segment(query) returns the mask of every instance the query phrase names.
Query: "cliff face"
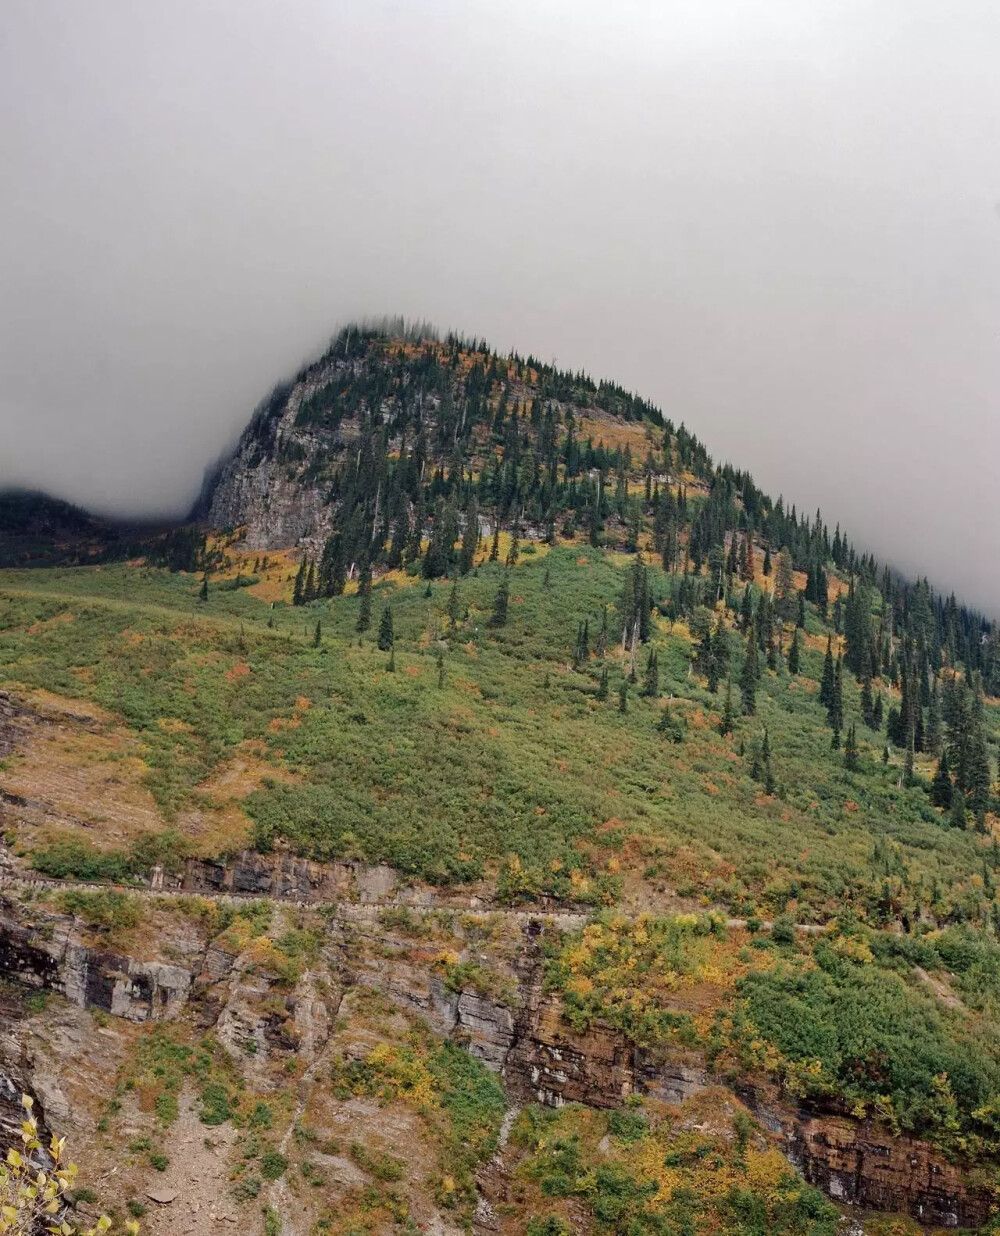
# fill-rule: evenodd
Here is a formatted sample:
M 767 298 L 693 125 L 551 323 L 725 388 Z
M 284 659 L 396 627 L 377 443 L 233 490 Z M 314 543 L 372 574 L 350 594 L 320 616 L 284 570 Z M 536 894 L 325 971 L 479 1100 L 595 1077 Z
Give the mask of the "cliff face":
M 304 377 L 258 412 L 239 440 L 236 449 L 212 482 L 198 513 L 214 528 L 245 526 L 247 548 L 265 551 L 310 542 L 315 550 L 330 533 L 332 512 L 329 503 L 328 466 L 337 462 L 357 436 L 357 424 L 347 420 L 334 429 L 298 426 L 297 419 L 303 402 L 339 377 L 355 372 L 354 361 L 330 361 L 313 367 Z
M 142 959 L 88 941 L 78 922 L 48 910 L 24 909 L 7 900 L 0 916 L 0 964 L 10 983 L 0 1005 L 0 1136 L 16 1131 L 21 1092 L 36 1094 L 43 1117 L 86 1128 L 75 1113 L 70 1080 L 74 1068 L 58 1042 L 39 1053 L 20 1028 L 24 1015 L 15 991 L 57 993 L 78 1011 L 99 1010 L 138 1031 L 142 1023 L 190 1020 L 203 1029 L 212 1029 L 255 1091 L 269 1089 L 268 1060 L 300 1057 L 311 1071 L 322 1058 L 343 993 L 363 1005 L 365 990 L 425 1022 L 434 1034 L 460 1044 L 500 1075 L 512 1103 L 581 1104 L 614 1109 L 635 1093 L 677 1106 L 718 1084 L 698 1052 L 676 1046 L 645 1052 L 607 1026 L 576 1032 L 563 1020 L 557 998 L 544 991 L 541 945 L 548 927 L 545 917 L 459 912 L 445 908 L 388 912 L 347 901 L 326 912 L 323 951 L 291 991 L 268 976 L 253 945 L 244 954 L 184 927 L 159 942 L 160 954 Z M 768 1087 L 746 1087 L 738 1094 L 805 1178 L 841 1203 L 904 1214 L 930 1226 L 978 1228 L 989 1218 L 993 1194 L 924 1142 L 894 1135 L 876 1124 L 795 1108 Z M 274 882 L 278 874 L 300 894 L 331 881 L 358 896 L 357 872 L 316 873 L 278 859 L 223 870 L 220 884 Z M 489 959 L 492 984 L 452 981 L 438 960 L 444 931 L 465 957 Z M 77 1052 L 94 1034 L 65 1013 L 50 1019 Z M 386 896 L 385 873 L 362 871 L 360 887 Z M 484 1197 L 505 1187 L 495 1168 L 481 1181 Z M 96 1060 L 105 1049 L 89 1044 Z M 364 1053 L 364 1043 L 346 1049 Z

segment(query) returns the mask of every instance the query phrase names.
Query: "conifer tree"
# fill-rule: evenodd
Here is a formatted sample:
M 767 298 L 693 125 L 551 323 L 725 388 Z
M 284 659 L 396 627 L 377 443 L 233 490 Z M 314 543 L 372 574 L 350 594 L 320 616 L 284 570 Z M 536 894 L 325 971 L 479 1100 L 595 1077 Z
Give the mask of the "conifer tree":
M 391 608 L 387 605 L 383 609 L 380 621 L 377 640 L 378 648 L 382 651 L 390 651 L 394 645 L 394 639 L 393 620 Z
M 643 695 L 648 698 L 657 698 L 659 693 L 658 663 L 656 649 L 650 649 L 644 676 Z
M 720 733 L 724 736 L 732 734 L 735 726 L 735 714 L 732 691 L 732 676 L 730 674 L 727 680 L 727 688 L 725 702 L 722 716 L 720 722 Z
M 208 584 L 209 576 L 207 570 L 204 574 L 198 596 L 199 602 L 206 603 L 208 600 Z
M 830 709 L 834 700 L 835 676 L 834 660 L 832 652 L 832 638 L 829 634 L 821 681 L 818 696 L 819 703 Z
M 477 499 L 473 497 L 467 508 L 459 558 L 459 571 L 464 575 L 470 572 L 474 564 L 475 556 L 479 541 L 479 505 Z
M 306 574 L 305 581 L 303 588 L 303 603 L 309 603 L 316 599 L 317 594 L 314 563 L 310 560 Z
M 748 634 L 744 659 L 740 680 L 742 708 L 745 714 L 752 717 L 756 711 L 756 695 L 759 678 L 759 665 L 756 630 L 753 624 Z
M 306 563 L 304 558 L 300 563 L 296 576 L 293 589 L 293 606 L 300 606 L 304 604 L 304 593 L 306 570 Z
M 957 788 L 953 790 L 950 806 L 949 823 L 952 828 L 965 829 L 967 824 L 965 797 L 963 793 Z
M 716 693 L 723 676 L 728 673 L 730 652 L 729 647 L 729 637 L 724 624 L 722 614 L 719 614 L 711 636 L 709 655 L 708 676 L 708 689 L 712 694 Z
M 844 745 L 844 757 L 845 767 L 850 771 L 856 771 L 859 766 L 859 759 L 860 753 L 857 740 L 855 723 L 852 721 L 848 727 Z
M 490 562 L 498 561 L 499 556 L 499 541 L 500 531 L 499 520 L 497 520 L 494 530 L 489 557 Z
M 602 606 L 602 622 L 597 641 L 595 645 L 595 653 L 600 659 L 605 656 L 607 649 L 609 633 L 608 628 L 608 622 L 607 605 Z
M 947 750 L 941 754 L 936 771 L 931 784 L 930 794 L 931 802 L 939 808 L 946 809 L 950 807 L 953 793 L 953 789 L 948 761 Z
M 394 646 L 390 648 L 390 653 L 389 660 L 387 664 L 387 672 L 395 672 Z
M 870 677 L 866 674 L 863 680 L 860 701 L 863 722 L 870 729 L 876 728 L 874 722 L 874 703 L 872 691 L 872 685 Z
M 877 732 L 881 731 L 883 724 L 884 709 L 883 706 L 883 699 L 880 691 L 876 696 L 873 711 L 873 724 L 872 728 Z
M 624 677 L 619 688 L 618 695 L 618 711 L 623 714 L 628 711 L 628 679 Z
M 453 581 L 448 600 L 447 611 L 452 628 L 456 627 L 462 612 L 458 590 L 458 581 L 456 577 Z
M 787 664 L 789 672 L 792 676 L 798 675 L 800 668 L 800 651 L 799 628 L 796 628 L 793 633 L 792 641 L 788 653 Z
M 806 617 L 805 598 L 804 592 L 799 590 L 798 597 L 796 625 L 797 629 L 804 629 Z
M 762 569 L 763 576 L 770 576 L 772 571 L 772 563 L 769 546 L 765 546 L 765 551 Z
M 607 700 L 609 693 L 609 678 L 607 666 L 603 666 L 601 673 L 596 698 L 600 701 Z
M 835 666 L 833 696 L 828 709 L 828 720 L 838 736 L 843 727 L 844 712 L 843 705 L 843 670 L 842 657 L 838 654 Z
M 499 628 L 506 625 L 508 617 L 509 595 L 509 576 L 507 571 L 505 570 L 493 602 L 493 611 L 489 622 L 492 627 Z
M 320 647 L 322 639 L 321 621 L 317 620 L 314 631 L 313 640 L 313 647 L 316 648 Z

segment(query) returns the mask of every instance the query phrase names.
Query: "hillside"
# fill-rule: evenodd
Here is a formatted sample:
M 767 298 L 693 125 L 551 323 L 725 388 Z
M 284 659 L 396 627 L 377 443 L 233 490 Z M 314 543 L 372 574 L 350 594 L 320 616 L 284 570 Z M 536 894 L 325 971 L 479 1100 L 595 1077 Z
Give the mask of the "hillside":
M 211 1040 L 215 1073 L 177 1071 L 181 1107 L 208 1082 L 226 1087 L 238 1122 L 224 1149 L 237 1182 L 253 1174 L 285 1226 L 274 1228 L 245 1188 L 234 1198 L 248 1232 L 390 1231 L 414 1223 L 509 1233 L 833 1232 L 837 1213 L 788 1168 L 785 1155 L 832 1198 L 942 1226 L 986 1229 L 1000 1153 L 1000 900 L 996 768 L 1000 643 L 995 626 L 923 581 L 905 582 L 824 521 L 774 502 L 737 468 L 716 465 L 687 428 L 620 388 L 464 341 L 353 328 L 260 407 L 187 526 L 150 541 L 130 561 L 0 571 L 0 798 L 9 862 L 5 935 L 78 932 L 96 954 L 190 972 L 187 988 L 114 1033 L 121 1086 L 150 1035 Z M 45 979 L 60 1019 L 86 1042 L 126 1006 L 62 975 Z M 456 1110 L 474 1111 L 479 1147 L 453 1180 L 445 1169 Z M 63 1100 L 97 1170 L 108 1170 L 90 1101 Z M 174 1137 L 151 1079 L 132 1141 Z M 215 897 L 220 887 L 270 898 L 260 918 L 238 923 Z M 34 877 L 134 885 L 108 910 L 105 893 L 27 884 Z M 355 1149 L 330 1130 L 363 1108 L 378 1136 Z M 420 1172 L 377 1164 L 405 1128 Z M 442 1040 L 464 1046 L 500 1074 L 464 1072 Z M 507 1099 L 521 1107 L 500 1160 L 490 1165 Z M 270 1149 L 288 1161 L 271 1188 L 253 1165 Z M 149 1150 L 133 1152 L 128 1187 L 146 1188 Z M 258 1100 L 274 1108 L 267 1129 L 246 1124 Z M 148 888 L 154 870 L 181 897 L 160 899 Z M 363 931 L 351 916 L 364 901 L 374 906 Z M 106 1202 L 125 1203 L 109 1176 Z

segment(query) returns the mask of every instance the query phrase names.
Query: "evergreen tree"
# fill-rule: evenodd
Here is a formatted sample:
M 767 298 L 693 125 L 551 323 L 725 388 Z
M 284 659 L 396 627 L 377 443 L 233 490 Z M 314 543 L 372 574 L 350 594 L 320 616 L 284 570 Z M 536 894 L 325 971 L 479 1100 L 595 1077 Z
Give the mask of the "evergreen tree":
M 601 671 L 596 697 L 599 701 L 603 701 L 607 700 L 609 693 L 609 678 L 607 666 L 604 666 Z
M 680 743 L 683 739 L 683 726 L 674 716 L 670 708 L 669 703 L 665 703 L 661 711 L 659 719 L 655 728 L 660 735 L 667 737 L 674 743 Z
M 756 695 L 760 673 L 757 643 L 757 634 L 755 629 L 752 625 L 747 640 L 744 661 L 740 679 L 742 707 L 745 714 L 752 717 L 756 711 Z
M 727 680 L 727 689 L 723 713 L 720 722 L 720 733 L 724 736 L 732 734 L 735 726 L 735 713 L 732 692 L 732 678 L 730 674 Z
M 506 625 L 508 617 L 509 595 L 509 576 L 507 571 L 505 570 L 493 602 L 493 611 L 489 623 L 493 628 L 499 628 Z
M 499 557 L 499 543 L 500 529 L 498 520 L 495 526 L 490 548 L 489 561 L 492 562 L 497 561 Z
M 772 563 L 769 546 L 765 546 L 765 551 L 762 570 L 763 576 L 770 576 L 772 571 Z
M 314 563 L 309 562 L 302 593 L 303 599 L 303 603 L 309 603 L 315 600 L 317 595 L 315 572 Z
M 387 664 L 387 672 L 395 672 L 394 646 L 389 648 L 390 653 L 389 660 Z
M 805 595 L 803 591 L 799 591 L 798 596 L 796 627 L 804 630 L 806 617 L 805 599 Z
M 717 690 L 723 676 L 728 673 L 730 653 L 729 644 L 729 637 L 725 627 L 722 614 L 719 614 L 714 628 L 712 632 L 709 653 L 708 678 L 708 690 L 714 694 Z
M 619 712 L 625 714 L 628 710 L 628 679 L 624 677 L 619 688 L 618 695 L 618 706 Z
M 863 722 L 870 729 L 876 728 L 874 722 L 874 701 L 872 691 L 872 685 L 870 677 L 866 674 L 863 680 L 860 701 Z
M 378 648 L 383 651 L 390 651 L 394 645 L 393 619 L 391 608 L 387 605 L 383 609 L 380 621 L 377 640 Z
M 828 709 L 828 716 L 829 722 L 838 736 L 843 727 L 844 712 L 843 705 L 843 667 L 842 658 L 839 654 L 835 666 L 833 696 Z
M 304 592 L 306 573 L 306 563 L 304 558 L 300 563 L 295 579 L 293 590 L 293 606 L 300 606 L 304 604 Z
M 606 654 L 609 636 L 607 607 L 605 604 L 602 608 L 602 622 L 597 641 L 595 645 L 595 654 L 602 659 Z
M 859 766 L 860 753 L 857 740 L 855 723 L 852 721 L 848 727 L 844 745 L 844 757 L 845 767 L 850 771 L 856 771 Z
M 208 600 L 208 585 L 209 575 L 207 570 L 204 574 L 198 596 L 199 602 L 206 603 Z
M 447 607 L 447 611 L 452 629 L 456 627 L 462 612 L 458 590 L 458 581 L 456 577 L 453 581 L 449 596 Z
M 883 699 L 880 691 L 876 696 L 873 711 L 873 723 L 872 727 L 876 732 L 880 732 L 882 728 L 884 711 L 883 708 Z
M 659 694 L 658 661 L 655 649 L 650 649 L 644 676 L 643 695 L 648 698 L 656 698 Z
M 939 808 L 946 809 L 950 807 L 953 793 L 953 789 L 948 762 L 947 751 L 943 751 L 939 760 L 937 768 L 931 784 L 930 794 L 931 802 Z
M 950 805 L 949 820 L 950 827 L 965 829 L 967 824 L 966 804 L 964 794 L 956 788 L 953 791 Z
M 475 555 L 479 541 L 479 503 L 474 497 L 467 508 L 459 558 L 459 571 L 464 575 L 469 573 L 474 565 Z
M 800 652 L 799 629 L 798 627 L 794 630 L 791 644 L 788 653 L 787 664 L 789 672 L 792 676 L 798 675 L 800 668 Z
M 828 639 L 821 681 L 818 696 L 819 703 L 830 709 L 834 701 L 835 675 L 834 660 L 832 652 L 832 637 L 828 635 Z
M 322 639 L 321 621 L 317 620 L 314 631 L 313 639 L 312 643 L 314 648 L 320 647 Z

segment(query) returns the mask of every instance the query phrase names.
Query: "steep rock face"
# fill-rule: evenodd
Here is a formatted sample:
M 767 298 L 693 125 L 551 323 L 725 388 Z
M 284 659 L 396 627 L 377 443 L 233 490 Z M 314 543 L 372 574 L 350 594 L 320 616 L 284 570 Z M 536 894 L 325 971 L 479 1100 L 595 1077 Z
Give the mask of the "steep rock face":
M 65 920 L 49 923 L 41 930 L 25 926 L 7 917 L 0 917 L 0 969 L 9 977 L 15 977 L 27 986 L 60 994 L 78 1006 L 98 1008 L 131 1021 L 161 1020 L 175 1016 L 186 1003 L 193 980 L 192 972 L 185 967 L 158 962 L 145 962 L 110 952 L 90 948 L 72 939 L 70 923 Z
M 214 528 L 246 526 L 246 544 L 251 550 L 269 550 L 296 545 L 305 538 L 320 542 L 330 533 L 331 511 L 327 501 L 328 489 L 318 478 L 304 482 L 299 466 L 313 464 L 319 457 L 337 457 L 356 435 L 356 428 L 349 420 L 333 431 L 295 425 L 302 402 L 340 375 L 354 370 L 353 362 L 331 361 L 312 368 L 304 378 L 260 410 L 242 436 L 232 457 L 225 463 L 214 482 L 204 504 L 204 518 Z
M 957 1167 L 932 1150 L 927 1144 L 905 1136 L 893 1136 L 890 1131 L 874 1124 L 833 1117 L 807 1116 L 788 1129 L 788 1156 L 810 1181 L 835 1200 L 883 1211 L 904 1212 L 928 1226 L 980 1228 L 989 1218 L 992 1197 L 988 1190 L 970 1186 Z

